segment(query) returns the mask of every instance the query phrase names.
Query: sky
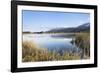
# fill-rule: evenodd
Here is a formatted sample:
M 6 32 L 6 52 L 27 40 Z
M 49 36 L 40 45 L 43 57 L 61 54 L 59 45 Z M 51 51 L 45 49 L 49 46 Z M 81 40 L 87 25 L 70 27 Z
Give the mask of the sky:
M 22 13 L 22 17 L 23 31 L 38 32 L 42 31 L 46 31 L 56 28 L 65 28 L 72 27 L 76 27 L 85 23 L 90 22 L 90 14 L 88 13 L 83 13 L 69 12 L 60 12 L 46 11 L 41 11 L 27 10 L 23 10 Z

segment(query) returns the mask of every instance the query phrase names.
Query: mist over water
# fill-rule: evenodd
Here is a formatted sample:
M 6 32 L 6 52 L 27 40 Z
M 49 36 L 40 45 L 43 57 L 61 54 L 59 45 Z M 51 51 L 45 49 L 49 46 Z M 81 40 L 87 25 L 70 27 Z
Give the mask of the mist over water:
M 48 49 L 49 51 L 53 51 L 58 53 L 59 51 L 59 53 L 68 52 L 77 52 L 81 49 L 79 49 L 73 44 L 71 42 L 74 37 L 75 36 L 71 37 L 67 36 L 69 37 L 66 36 L 60 36 L 62 35 L 58 36 L 57 34 L 23 34 L 23 41 L 30 41 L 34 42 L 37 46 L 41 48 Z

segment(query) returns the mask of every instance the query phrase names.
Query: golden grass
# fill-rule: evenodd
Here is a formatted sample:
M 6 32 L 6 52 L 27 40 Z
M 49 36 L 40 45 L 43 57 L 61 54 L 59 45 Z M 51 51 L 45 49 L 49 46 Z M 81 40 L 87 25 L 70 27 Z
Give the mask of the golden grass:
M 44 61 L 53 61 L 66 60 L 75 60 L 80 59 L 80 56 L 79 55 L 74 53 L 75 54 L 70 53 L 66 53 L 66 52 L 62 54 L 64 55 L 60 55 L 59 53 L 54 52 L 50 52 L 46 49 L 37 47 L 35 43 L 27 41 L 24 41 L 22 47 L 23 45 L 22 52 L 22 61 L 25 62 L 31 62 Z
M 90 57 L 90 33 L 77 33 L 75 37 L 75 44 L 83 50 L 85 56 Z

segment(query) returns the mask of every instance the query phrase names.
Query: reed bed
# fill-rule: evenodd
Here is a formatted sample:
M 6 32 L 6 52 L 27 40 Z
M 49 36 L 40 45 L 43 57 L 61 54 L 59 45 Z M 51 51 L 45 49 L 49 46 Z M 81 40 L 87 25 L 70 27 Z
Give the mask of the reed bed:
M 66 60 L 79 60 L 80 59 L 80 55 L 76 53 L 69 53 L 65 51 L 61 56 L 61 54 L 54 51 L 51 52 L 49 51 L 45 48 L 40 48 L 34 43 L 30 41 L 23 41 L 22 48 L 23 46 L 22 51 L 22 62 L 32 62 L 45 61 L 53 61 Z
M 81 48 L 81 49 L 83 53 L 83 58 L 89 58 L 90 56 L 90 33 L 78 33 L 76 34 L 75 35 L 75 40 L 73 40 L 73 41 L 77 47 Z

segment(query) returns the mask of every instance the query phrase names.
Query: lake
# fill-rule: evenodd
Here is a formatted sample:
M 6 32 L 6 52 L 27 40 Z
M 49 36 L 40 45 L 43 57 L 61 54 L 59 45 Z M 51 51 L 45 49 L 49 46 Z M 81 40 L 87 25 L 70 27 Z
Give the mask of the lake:
M 69 35 L 71 36 L 65 34 L 61 35 L 63 34 L 23 34 L 23 41 L 31 41 L 35 42 L 38 46 L 39 47 L 41 48 L 45 48 L 49 50 L 50 51 L 59 52 L 60 54 L 64 52 L 78 52 L 81 50 L 73 44 L 70 42 L 74 39 L 75 39 L 73 35 Z

